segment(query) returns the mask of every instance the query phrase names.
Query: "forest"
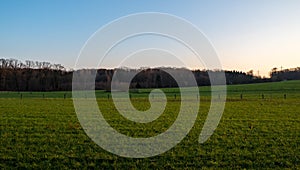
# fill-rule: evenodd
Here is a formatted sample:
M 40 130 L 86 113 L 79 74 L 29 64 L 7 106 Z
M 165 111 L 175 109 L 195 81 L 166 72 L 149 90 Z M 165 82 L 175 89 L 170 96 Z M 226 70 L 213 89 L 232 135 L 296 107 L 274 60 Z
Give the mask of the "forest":
M 14 59 L 0 59 L 0 91 L 67 91 L 72 90 L 72 78 L 74 70 L 68 70 L 60 64 L 54 64 L 47 62 L 30 61 L 28 60 L 24 62 Z M 130 83 L 130 88 L 165 88 L 176 87 L 178 86 L 175 80 L 169 74 L 164 71 L 165 68 L 145 68 L 141 69 L 120 68 L 116 69 L 89 69 L 75 70 L 81 72 L 89 72 L 95 74 L 95 88 L 98 90 L 110 90 L 112 78 L 116 71 L 127 73 L 136 74 Z M 213 73 L 224 72 L 226 77 L 226 84 L 244 84 L 281 81 L 286 80 L 300 80 L 300 67 L 295 68 L 280 70 L 273 68 L 270 72 L 270 77 L 267 78 L 254 75 L 252 70 L 246 73 L 241 71 L 213 70 L 191 70 L 197 82 L 198 86 L 205 86 L 210 85 L 209 73 Z M 173 70 L 181 70 L 185 68 L 167 68 Z M 128 80 L 120 78 L 119 83 L 125 82 Z

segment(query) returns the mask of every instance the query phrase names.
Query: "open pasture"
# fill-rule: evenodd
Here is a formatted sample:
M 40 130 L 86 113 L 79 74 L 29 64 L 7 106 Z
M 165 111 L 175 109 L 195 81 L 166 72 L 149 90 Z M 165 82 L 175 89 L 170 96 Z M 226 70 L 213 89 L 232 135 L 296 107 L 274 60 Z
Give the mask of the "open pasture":
M 165 168 L 169 169 L 202 168 L 300 168 L 300 81 L 286 81 L 282 82 L 244 85 L 232 85 L 228 86 L 227 102 L 223 116 L 214 134 L 203 144 L 198 144 L 198 138 L 210 106 L 210 94 L 209 87 L 200 87 L 200 107 L 198 117 L 193 128 L 187 137 L 174 148 L 158 156 L 142 159 L 134 159 L 118 157 L 104 150 L 94 143 L 84 132 L 76 116 L 71 97 L 71 92 L 0 92 L 0 168 L 35 168 L 44 169 L 48 168 L 55 169 L 59 168 L 66 169 L 91 169 L 95 168 L 110 169 L 150 169 Z M 164 114 L 156 120 L 147 124 L 140 124 L 129 121 L 119 115 L 108 92 L 102 91 L 96 91 L 97 100 L 100 108 L 110 125 L 121 133 L 135 137 L 150 137 L 165 131 L 176 119 L 180 103 L 179 89 L 163 89 L 166 93 L 168 101 Z M 133 105 L 140 110 L 147 110 L 150 106 L 148 99 L 149 89 L 140 89 L 131 93 Z

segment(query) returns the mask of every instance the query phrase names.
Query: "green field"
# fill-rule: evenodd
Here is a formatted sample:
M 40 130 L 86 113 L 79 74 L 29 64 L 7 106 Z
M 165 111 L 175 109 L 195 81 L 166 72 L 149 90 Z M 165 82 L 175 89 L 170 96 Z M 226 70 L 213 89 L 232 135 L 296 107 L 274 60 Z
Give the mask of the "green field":
M 225 168 L 229 169 L 236 168 L 300 168 L 300 81 L 285 81 L 283 82 L 228 86 L 226 107 L 219 125 L 214 134 L 203 144 L 198 144 L 198 138 L 210 106 L 210 87 L 199 87 L 201 97 L 200 110 L 195 125 L 186 138 L 174 148 L 158 156 L 142 159 L 125 158 L 114 155 L 104 150 L 94 143 L 84 132 L 76 116 L 71 97 L 71 92 L 0 92 L 0 168 L 76 169 L 180 169 L 191 168 L 195 169 L 204 168 Z M 164 114 L 153 122 L 146 124 L 140 124 L 126 120 L 117 113 L 109 93 L 102 91 L 96 91 L 99 107 L 110 125 L 120 132 L 129 136 L 140 137 L 148 137 L 156 135 L 166 130 L 176 118 L 180 103 L 180 97 L 178 89 L 164 89 L 168 98 L 168 103 Z M 150 107 L 147 95 L 152 89 L 141 89 L 131 93 L 133 105 L 140 110 L 145 110 Z

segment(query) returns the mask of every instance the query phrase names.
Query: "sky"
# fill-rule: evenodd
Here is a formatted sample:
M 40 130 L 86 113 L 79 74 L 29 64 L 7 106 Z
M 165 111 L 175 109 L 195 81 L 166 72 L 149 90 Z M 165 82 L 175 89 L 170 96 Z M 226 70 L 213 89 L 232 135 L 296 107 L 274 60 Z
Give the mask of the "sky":
M 171 14 L 185 19 L 199 28 L 206 36 L 214 46 L 222 65 L 223 69 L 245 71 L 254 70 L 254 73 L 263 76 L 267 76 L 270 70 L 275 67 L 280 68 L 292 68 L 300 66 L 300 0 L 245 0 L 241 1 L 233 0 L 214 0 L 206 1 L 196 0 L 192 1 L 166 0 L 154 0 L 150 1 L 142 0 L 114 0 L 110 1 L 56 0 L 29 0 L 25 1 L 13 0 L 4 0 L 0 2 L 0 58 L 14 58 L 23 61 L 27 60 L 48 61 L 52 63 L 59 63 L 69 68 L 73 68 L 80 51 L 84 44 L 94 32 L 108 23 L 121 17 L 131 14 L 143 12 L 159 12 Z

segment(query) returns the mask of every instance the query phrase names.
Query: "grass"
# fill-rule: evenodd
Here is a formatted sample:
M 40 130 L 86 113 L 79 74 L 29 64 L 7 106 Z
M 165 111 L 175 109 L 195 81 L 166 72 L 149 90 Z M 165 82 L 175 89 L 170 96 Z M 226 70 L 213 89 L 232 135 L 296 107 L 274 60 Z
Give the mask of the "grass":
M 282 98 L 284 94 L 288 94 L 294 97 L 298 95 L 294 93 L 300 92 L 300 80 L 295 80 L 293 81 L 283 81 L 279 82 L 261 83 L 253 84 L 231 85 L 227 85 L 227 93 L 229 97 L 240 97 L 240 94 L 252 96 L 255 95 L 261 97 L 262 94 L 269 96 L 274 95 L 274 97 Z M 42 92 L 20 92 L 2 91 L 0 94 L 0 98 L 58 98 L 72 98 L 72 92 L 70 91 Z M 147 97 L 149 93 L 150 93 L 152 89 L 140 89 L 138 90 L 133 90 L 131 93 L 133 98 L 142 97 Z M 168 97 L 174 97 L 175 93 L 178 97 L 180 92 L 178 88 L 165 88 L 161 90 L 163 90 Z M 203 86 L 198 88 L 201 96 L 210 96 L 210 86 Z M 110 97 L 110 93 L 103 90 L 97 90 L 96 93 L 97 98 L 105 98 Z
M 21 92 L 0 92 L 0 99 L 0 165 L 1 169 L 13 168 L 64 169 L 93 169 L 97 168 L 106 169 L 153 169 L 218 168 L 300 168 L 300 81 L 287 81 L 283 82 L 246 85 L 236 85 L 228 86 L 228 93 L 225 111 L 218 127 L 213 135 L 203 144 L 198 144 L 198 138 L 205 119 L 210 106 L 209 93 L 209 87 L 200 87 L 201 101 L 200 110 L 195 125 L 186 138 L 174 148 L 158 156 L 144 159 L 134 159 L 118 157 L 104 150 L 94 143 L 84 132 L 79 123 L 74 110 L 70 92 Z M 115 109 L 111 98 L 107 99 L 107 93 L 102 91 L 96 91 L 99 107 L 110 125 L 123 134 L 136 137 L 147 137 L 156 135 L 166 130 L 176 118 L 180 101 L 180 97 L 174 98 L 174 94 L 178 94 L 178 89 L 164 89 L 168 97 L 168 105 L 163 115 L 155 121 L 147 124 L 140 124 L 129 121 L 120 116 Z M 150 107 L 147 96 L 151 89 L 144 89 L 132 94 L 132 101 L 134 106 L 142 111 Z M 243 100 L 239 97 L 243 93 Z M 264 93 L 264 99 L 261 98 Z M 286 99 L 283 98 L 286 93 Z M 64 100 L 65 93 L 67 94 Z

